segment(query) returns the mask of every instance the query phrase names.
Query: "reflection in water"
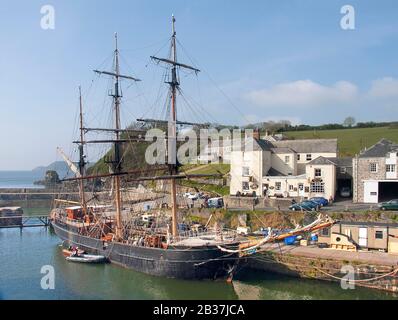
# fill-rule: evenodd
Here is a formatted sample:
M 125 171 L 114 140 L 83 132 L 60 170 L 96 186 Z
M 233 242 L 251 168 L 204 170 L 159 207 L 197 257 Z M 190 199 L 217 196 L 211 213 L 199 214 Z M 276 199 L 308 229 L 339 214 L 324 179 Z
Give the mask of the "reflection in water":
M 67 262 L 62 255 L 59 239 L 49 230 L 42 228 L 22 229 L 0 230 L 0 299 L 156 299 L 160 300 L 165 299 L 381 299 L 394 298 L 391 294 L 366 289 L 342 290 L 338 284 L 318 281 L 298 279 L 258 272 L 242 270 L 232 285 L 222 281 L 187 281 L 154 277 L 116 266 L 112 264 L 90 265 Z M 55 269 L 55 290 L 43 290 L 40 286 L 41 277 L 40 270 L 43 265 L 52 265 Z

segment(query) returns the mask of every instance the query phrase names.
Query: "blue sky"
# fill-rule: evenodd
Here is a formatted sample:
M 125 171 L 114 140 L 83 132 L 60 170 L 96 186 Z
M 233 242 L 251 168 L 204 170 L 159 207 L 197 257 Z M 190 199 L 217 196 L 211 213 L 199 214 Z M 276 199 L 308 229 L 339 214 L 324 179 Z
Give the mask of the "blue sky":
M 0 37 L 2 45 L 0 64 L 1 107 L 0 112 L 0 147 L 5 156 L 0 157 L 0 170 L 26 170 L 60 159 L 56 154 L 56 146 L 62 146 L 68 153 L 72 153 L 71 141 L 76 137 L 77 88 L 80 83 L 85 94 L 86 120 L 97 125 L 109 125 L 109 105 L 104 102 L 104 93 L 109 83 L 104 79 L 95 79 L 91 70 L 98 67 L 108 68 L 113 46 L 113 32 L 118 31 L 125 72 L 132 73 L 144 81 L 137 86 L 125 87 L 124 124 L 138 117 L 162 110 L 163 102 L 155 99 L 161 78 L 160 69 L 149 63 L 148 56 L 162 48 L 170 35 L 170 17 L 173 12 L 177 20 L 177 35 L 183 47 L 178 58 L 191 64 L 190 58 L 203 72 L 197 77 L 182 77 L 184 93 L 200 108 L 194 112 L 180 100 L 180 114 L 182 119 L 242 124 L 267 120 L 288 119 L 295 123 L 319 124 L 329 122 L 342 122 L 346 116 L 352 115 L 359 121 L 397 120 L 398 76 L 397 48 L 398 44 L 398 2 L 391 0 L 267 1 L 200 0 L 138 1 L 59 0 L 53 1 L 1 1 L 0 5 Z M 340 7 L 349 3 L 355 8 L 356 30 L 342 30 L 340 26 Z M 55 30 L 42 30 L 40 26 L 40 8 L 47 3 L 55 7 Z M 165 56 L 167 48 L 158 53 Z M 94 159 L 99 151 L 90 155 Z M 100 121 L 103 112 L 105 122 Z

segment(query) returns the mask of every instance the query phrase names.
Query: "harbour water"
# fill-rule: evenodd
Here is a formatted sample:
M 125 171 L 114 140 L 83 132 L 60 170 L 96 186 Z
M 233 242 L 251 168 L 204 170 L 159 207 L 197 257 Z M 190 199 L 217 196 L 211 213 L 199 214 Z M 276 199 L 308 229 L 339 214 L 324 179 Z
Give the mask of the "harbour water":
M 43 188 L 39 185 L 35 185 L 34 182 L 43 179 L 43 176 L 39 173 L 32 171 L 0 171 L 0 188 Z
M 50 228 L 27 228 L 22 230 L 18 229 L 0 229 L 0 299 L 159 299 L 283 299 L 398 299 L 392 294 L 358 287 L 354 290 L 343 290 L 338 284 L 319 281 L 299 279 L 251 271 L 246 273 L 244 268 L 232 285 L 222 281 L 186 281 L 149 276 L 110 264 L 96 265 L 86 265 L 68 262 L 63 258 L 60 246 L 61 242 L 55 235 Z M 53 266 L 55 271 L 55 290 L 43 290 L 40 284 L 42 279 L 41 268 L 47 265 Z

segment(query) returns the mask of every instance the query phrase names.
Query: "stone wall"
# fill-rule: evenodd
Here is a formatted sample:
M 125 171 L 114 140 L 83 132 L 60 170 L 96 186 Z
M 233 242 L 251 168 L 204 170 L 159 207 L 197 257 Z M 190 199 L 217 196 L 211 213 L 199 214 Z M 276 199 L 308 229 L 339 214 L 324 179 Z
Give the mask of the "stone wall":
M 360 203 L 364 202 L 364 184 L 363 180 L 384 180 L 386 177 L 386 166 L 384 157 L 376 158 L 361 158 L 357 157 L 353 159 L 353 203 Z M 378 171 L 374 173 L 370 172 L 370 163 L 377 163 Z
M 363 262 L 359 263 L 335 259 L 313 258 L 287 254 L 281 254 L 269 251 L 258 254 L 256 259 L 248 259 L 248 267 L 267 272 L 272 272 L 295 277 L 309 278 L 313 279 L 340 282 L 339 278 L 343 277 L 347 274 L 340 271 L 343 266 L 349 265 L 354 268 L 355 276 L 354 280 L 376 278 L 393 271 L 398 266 L 380 265 L 364 265 Z M 392 292 L 398 292 L 398 279 L 397 274 L 369 281 L 361 282 L 356 282 L 354 286 L 359 286 Z

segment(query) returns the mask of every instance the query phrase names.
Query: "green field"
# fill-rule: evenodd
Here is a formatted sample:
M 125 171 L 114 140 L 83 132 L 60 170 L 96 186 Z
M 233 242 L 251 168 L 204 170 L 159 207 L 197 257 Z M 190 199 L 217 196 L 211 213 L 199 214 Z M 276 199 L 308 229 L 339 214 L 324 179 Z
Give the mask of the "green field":
M 221 164 L 210 164 L 189 166 L 183 166 L 182 171 L 187 173 L 198 174 L 210 174 L 208 175 L 215 174 L 220 174 L 224 175 L 230 172 L 230 165 L 228 164 L 223 164 L 219 163 Z
M 338 145 L 340 156 L 353 156 L 366 147 L 369 147 L 378 142 L 380 139 L 385 138 L 394 142 L 398 143 L 398 128 L 380 127 L 374 128 L 364 128 L 342 129 L 336 130 L 296 131 L 284 132 L 283 134 L 289 138 L 302 139 L 336 138 L 338 139 Z

